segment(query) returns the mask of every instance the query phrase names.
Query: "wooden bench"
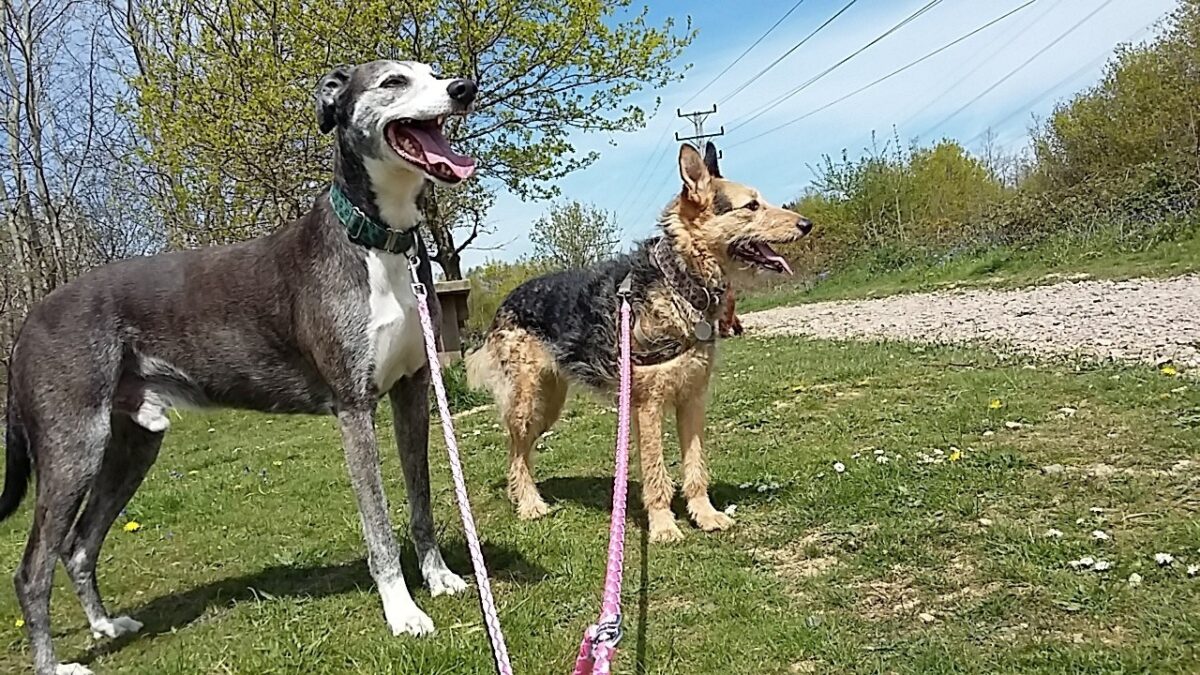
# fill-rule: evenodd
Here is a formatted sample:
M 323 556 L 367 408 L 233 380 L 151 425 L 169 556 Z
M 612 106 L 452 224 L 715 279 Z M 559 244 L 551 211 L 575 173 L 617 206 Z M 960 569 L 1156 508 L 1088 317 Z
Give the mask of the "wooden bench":
M 469 280 L 455 280 L 453 281 L 441 281 L 434 284 L 436 294 L 442 309 L 440 332 L 441 345 L 440 358 L 443 365 L 450 365 L 462 358 L 462 332 L 468 317 L 468 307 L 467 300 L 471 286 Z

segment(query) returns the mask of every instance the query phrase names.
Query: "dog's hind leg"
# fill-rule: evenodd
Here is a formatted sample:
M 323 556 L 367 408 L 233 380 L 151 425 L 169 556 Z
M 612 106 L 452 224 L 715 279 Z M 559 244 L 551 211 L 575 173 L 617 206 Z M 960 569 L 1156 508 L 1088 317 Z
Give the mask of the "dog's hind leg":
M 558 419 L 569 388 L 564 380 L 548 370 L 538 373 L 521 373 L 512 384 L 512 391 L 502 407 L 502 415 L 508 430 L 509 446 L 508 495 L 517 508 L 519 518 L 529 520 L 540 518 L 549 512 L 549 508 L 539 493 L 533 476 L 534 464 L 534 446 L 538 438 Z
M 71 674 L 85 675 L 91 671 L 76 664 L 59 665 L 53 650 L 49 614 L 54 570 L 84 496 L 99 470 L 110 432 L 109 411 L 92 411 L 71 420 L 64 408 L 54 412 L 59 417 L 44 422 L 31 434 L 30 443 L 37 468 L 37 487 L 32 529 L 25 552 L 14 579 L 16 594 L 24 615 L 37 675 Z
M 357 500 L 368 554 L 368 566 L 380 594 L 385 616 L 393 635 L 409 634 L 418 636 L 434 633 L 433 621 L 414 603 L 407 587 L 400 564 L 399 548 L 391 524 L 380 465 L 380 459 L 374 427 L 374 402 L 360 402 L 338 409 L 337 417 L 343 439 L 348 469 Z
M 466 588 L 465 581 L 449 569 L 443 559 L 436 541 L 431 505 L 428 453 L 429 417 L 428 411 L 429 367 L 427 366 L 413 376 L 401 379 L 389 392 L 396 440 L 406 483 L 406 489 L 410 512 L 410 530 L 422 574 L 428 588 L 433 596 L 458 593 Z
M 708 493 L 709 476 L 703 449 L 703 431 L 705 419 L 705 398 L 701 395 L 680 400 L 676 407 L 677 428 L 682 456 L 683 493 L 687 501 L 688 512 L 697 525 L 704 531 L 724 530 L 733 524 L 732 518 L 716 509 L 711 503 Z
M 142 627 L 141 623 L 127 616 L 111 617 L 103 604 L 96 580 L 96 565 L 103 542 L 114 521 L 135 493 L 158 455 L 164 434 L 149 431 L 126 415 L 116 413 L 112 418 L 112 436 L 82 512 L 72 528 L 61 556 L 87 617 L 94 636 L 114 638 L 139 631 Z

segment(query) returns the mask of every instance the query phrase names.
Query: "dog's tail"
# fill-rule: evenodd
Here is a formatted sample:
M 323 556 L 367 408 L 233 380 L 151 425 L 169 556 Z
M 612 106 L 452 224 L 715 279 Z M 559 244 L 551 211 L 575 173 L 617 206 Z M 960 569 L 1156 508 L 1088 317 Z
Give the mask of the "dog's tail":
M 484 344 L 477 349 L 467 354 L 464 359 L 466 368 L 466 376 L 467 384 L 471 389 L 489 391 L 494 395 L 496 391 L 496 386 L 501 373 L 500 366 L 490 347 L 490 343 L 486 338 Z
M 25 495 L 32 470 L 32 463 L 28 443 L 28 438 L 17 416 L 10 375 L 8 389 L 6 435 L 6 465 L 3 491 L 0 495 L 0 521 L 5 520 L 17 509 Z

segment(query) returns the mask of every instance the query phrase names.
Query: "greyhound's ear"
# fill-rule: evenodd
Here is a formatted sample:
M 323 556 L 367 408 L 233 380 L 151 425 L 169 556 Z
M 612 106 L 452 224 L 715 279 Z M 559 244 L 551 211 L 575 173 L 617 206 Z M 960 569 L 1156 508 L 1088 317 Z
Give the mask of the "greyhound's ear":
M 704 163 L 711 176 L 715 178 L 722 178 L 718 165 L 718 151 L 715 145 L 710 141 L 706 143 L 704 157 Z
M 706 207 L 710 200 L 711 180 L 710 173 L 698 150 L 687 142 L 680 147 L 679 158 L 679 165 L 680 175 L 684 184 L 683 196 L 695 204 Z
M 321 133 L 329 133 L 337 125 L 337 108 L 339 96 L 344 90 L 349 81 L 352 67 L 343 65 L 336 67 L 321 79 L 317 87 L 316 98 L 317 118 Z

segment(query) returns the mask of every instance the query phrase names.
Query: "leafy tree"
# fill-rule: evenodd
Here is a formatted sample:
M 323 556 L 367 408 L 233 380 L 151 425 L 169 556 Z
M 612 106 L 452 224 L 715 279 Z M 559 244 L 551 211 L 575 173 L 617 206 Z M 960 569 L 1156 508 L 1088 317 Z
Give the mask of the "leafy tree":
M 611 257 L 615 252 L 619 237 L 619 229 L 614 215 L 590 205 L 585 205 L 577 201 L 554 206 L 533 225 L 531 233 L 535 257 L 556 268 L 569 269 L 586 267 Z
M 138 126 L 149 141 L 149 160 L 168 174 L 169 188 L 159 207 L 176 246 L 241 239 L 267 231 L 303 211 L 327 178 L 329 140 L 319 135 L 312 118 L 312 92 L 316 79 L 336 64 L 388 57 L 436 62 L 445 73 L 475 78 L 481 89 L 474 115 L 448 125 L 447 135 L 477 159 L 484 185 L 459 196 L 433 190 L 426 201 L 436 258 L 449 278 L 459 278 L 457 227 L 477 232 L 489 189 L 505 189 L 525 198 L 557 195 L 552 181 L 593 162 L 597 154 L 576 154 L 567 137 L 574 129 L 605 132 L 632 130 L 644 124 L 645 110 L 628 102 L 633 94 L 681 78 L 680 69 L 668 65 L 695 36 L 689 26 L 680 30 L 669 20 L 658 26 L 648 25 L 645 9 L 631 12 L 629 0 L 371 0 L 312 2 L 301 0 L 147 0 L 126 16 L 141 73 L 136 79 Z
M 1046 202 L 1071 210 L 1108 211 L 1110 216 L 1144 222 L 1190 213 L 1200 206 L 1200 92 L 1197 75 L 1200 70 L 1200 0 L 1183 0 L 1169 19 L 1162 34 L 1150 44 L 1120 46 L 1100 82 L 1058 106 L 1046 123 L 1036 130 L 1034 146 L 1037 161 L 1030 187 L 1052 196 Z
M 539 260 L 522 259 L 512 262 L 492 260 L 470 270 L 467 276 L 471 282 L 471 291 L 468 297 L 468 314 L 467 331 L 469 339 L 478 339 L 489 327 L 500 304 L 509 293 L 522 283 L 548 271 L 546 264 Z

